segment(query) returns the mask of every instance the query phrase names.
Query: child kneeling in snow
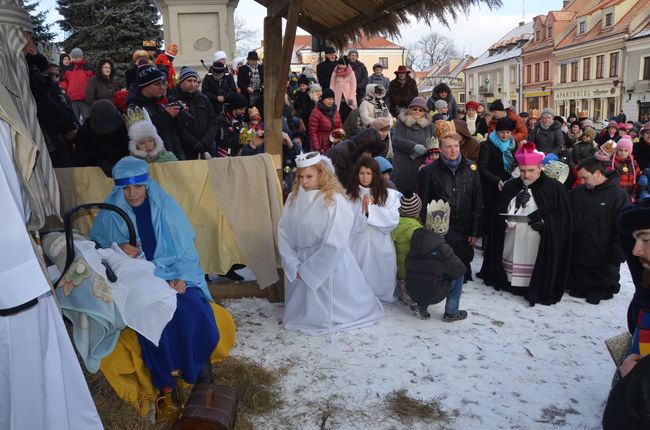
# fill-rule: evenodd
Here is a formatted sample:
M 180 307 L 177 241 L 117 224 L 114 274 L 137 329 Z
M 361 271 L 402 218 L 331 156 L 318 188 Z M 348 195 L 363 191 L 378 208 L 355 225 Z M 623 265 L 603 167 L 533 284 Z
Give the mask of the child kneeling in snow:
M 146 110 L 136 107 L 127 109 L 126 117 L 126 121 L 128 129 L 129 143 L 129 152 L 131 156 L 141 159 L 147 162 L 159 162 L 178 161 L 174 153 L 166 150 L 164 144 L 151 120 Z
M 415 316 L 421 319 L 430 319 L 427 309 L 429 305 L 438 303 L 446 298 L 445 311 L 442 321 L 451 322 L 465 319 L 467 314 L 466 310 L 459 310 L 459 304 L 465 272 L 465 265 L 454 253 L 451 247 L 446 244 L 443 235 L 449 230 L 449 205 L 441 202 L 431 201 L 427 214 L 427 228 L 423 228 L 419 220 L 419 215 L 422 203 L 418 195 L 408 191 L 401 197 L 400 220 L 398 227 L 391 233 L 396 247 L 398 270 L 398 285 L 402 300 L 409 305 Z

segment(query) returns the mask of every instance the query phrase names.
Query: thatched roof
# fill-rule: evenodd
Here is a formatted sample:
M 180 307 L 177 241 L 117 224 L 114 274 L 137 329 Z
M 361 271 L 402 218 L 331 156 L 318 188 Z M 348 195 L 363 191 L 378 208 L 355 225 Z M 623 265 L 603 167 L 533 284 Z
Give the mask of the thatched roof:
M 399 25 L 408 23 L 413 19 L 428 22 L 435 19 L 446 24 L 450 18 L 454 20 L 461 14 L 468 12 L 470 6 L 483 4 L 491 8 L 499 7 L 503 4 L 501 0 L 304 0 L 303 6 L 298 25 L 313 35 L 330 40 L 335 45 L 341 47 L 358 38 L 362 32 L 367 36 L 372 37 L 377 36 L 396 37 L 400 36 Z M 292 0 L 255 0 L 266 8 L 271 7 L 272 15 L 286 17 L 289 4 Z

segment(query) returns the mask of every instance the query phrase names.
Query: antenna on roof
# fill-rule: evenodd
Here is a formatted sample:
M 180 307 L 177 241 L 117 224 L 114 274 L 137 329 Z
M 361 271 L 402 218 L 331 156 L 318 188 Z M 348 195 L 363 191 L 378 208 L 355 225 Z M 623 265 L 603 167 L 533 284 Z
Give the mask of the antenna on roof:
M 522 22 L 525 22 L 525 0 L 522 0 Z

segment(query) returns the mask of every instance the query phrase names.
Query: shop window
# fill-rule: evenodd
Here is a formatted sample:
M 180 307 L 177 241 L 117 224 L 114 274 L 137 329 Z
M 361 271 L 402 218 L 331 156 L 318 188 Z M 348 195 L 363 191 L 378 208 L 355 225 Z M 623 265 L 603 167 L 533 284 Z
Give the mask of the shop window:
M 619 56 L 618 52 L 617 52 L 610 54 L 609 76 L 610 77 L 617 77 L 618 75 L 618 56 Z
M 591 78 L 590 79 L 591 58 L 589 57 L 583 59 L 583 80 L 590 80 Z
M 582 102 L 582 109 L 580 110 L 588 111 L 589 109 L 589 100 L 587 99 L 583 99 Z
M 464 104 L 465 102 L 466 104 L 466 97 L 465 93 L 460 93 L 459 99 L 460 97 L 460 103 Z
M 604 76 L 604 55 L 598 55 L 596 58 L 596 79 L 602 79 Z

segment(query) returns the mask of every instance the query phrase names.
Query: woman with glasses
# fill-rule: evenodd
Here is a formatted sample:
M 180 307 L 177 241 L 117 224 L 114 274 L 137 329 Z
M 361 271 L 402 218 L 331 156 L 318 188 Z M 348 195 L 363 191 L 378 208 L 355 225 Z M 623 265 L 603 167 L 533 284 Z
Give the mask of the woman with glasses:
M 427 150 L 426 143 L 435 137 L 435 127 L 428 113 L 425 99 L 417 96 L 410 104 L 407 110 L 398 115 L 396 128 L 392 140 L 394 156 L 393 163 L 394 169 L 391 178 L 400 192 L 416 191 L 417 178 L 420 165 L 425 161 Z

